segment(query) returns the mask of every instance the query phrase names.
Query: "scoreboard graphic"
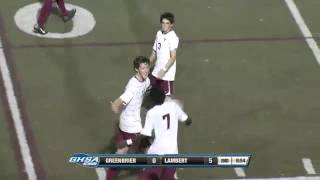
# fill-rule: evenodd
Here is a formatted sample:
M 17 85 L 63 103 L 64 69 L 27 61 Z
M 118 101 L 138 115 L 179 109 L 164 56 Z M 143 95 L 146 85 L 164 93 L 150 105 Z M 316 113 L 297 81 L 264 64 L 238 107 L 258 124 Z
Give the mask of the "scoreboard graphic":
M 244 167 L 248 167 L 251 159 L 251 155 L 245 154 L 182 154 L 166 155 L 126 154 L 86 154 L 78 153 L 80 154 L 75 154 L 69 158 L 69 163 L 80 165 L 85 167 L 100 168 L 98 167 L 105 168 L 115 167 L 122 168 L 139 168 L 170 167 L 193 168 L 211 168 L 222 167 L 227 168 Z

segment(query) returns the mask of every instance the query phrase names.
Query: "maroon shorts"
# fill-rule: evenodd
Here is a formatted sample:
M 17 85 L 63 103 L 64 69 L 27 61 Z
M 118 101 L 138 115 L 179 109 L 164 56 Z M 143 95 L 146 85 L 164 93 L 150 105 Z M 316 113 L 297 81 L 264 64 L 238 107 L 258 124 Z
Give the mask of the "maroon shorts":
M 140 175 L 140 180 L 174 180 L 174 176 L 176 169 L 174 168 L 145 168 L 143 172 L 141 176 Z
M 169 81 L 163 80 L 157 78 L 152 75 L 150 75 L 150 82 L 152 87 L 155 87 L 160 89 L 164 91 L 166 95 L 173 95 L 173 81 Z
M 136 138 L 139 134 L 140 133 L 129 133 L 122 131 L 119 127 L 116 137 L 116 141 L 117 145 L 122 142 L 129 139 L 133 139 L 132 140 Z

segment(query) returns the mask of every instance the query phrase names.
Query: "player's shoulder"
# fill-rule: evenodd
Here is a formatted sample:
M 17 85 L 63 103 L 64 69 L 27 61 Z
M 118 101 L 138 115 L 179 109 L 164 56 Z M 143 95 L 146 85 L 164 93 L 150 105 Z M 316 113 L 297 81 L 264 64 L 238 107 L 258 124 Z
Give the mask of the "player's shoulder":
M 170 36 L 168 37 L 175 39 L 179 39 L 179 38 L 175 31 L 173 30 L 171 31 L 170 31 L 168 35 Z
M 148 86 L 150 85 L 150 80 L 148 77 L 146 80 L 142 81 L 138 80 L 134 75 L 133 78 L 132 76 L 128 82 L 127 87 L 131 87 L 140 88 L 144 87 L 145 85 Z
M 139 86 L 139 82 L 136 78 L 135 76 L 132 76 L 129 80 L 127 84 L 127 87 L 138 87 Z
M 158 108 L 157 107 L 159 106 L 154 106 L 148 110 L 146 115 L 149 117 L 152 117 L 156 115 L 154 114 L 157 114 L 158 109 L 157 111 Z
M 128 84 L 128 85 L 131 84 L 135 84 L 136 82 L 136 78 L 133 76 L 129 79 Z
M 158 37 L 162 35 L 162 31 L 160 30 L 158 30 L 156 34 L 157 38 Z
M 173 107 L 174 108 L 179 108 L 183 109 L 183 104 L 180 100 L 170 97 L 166 97 L 165 103 L 166 103 Z

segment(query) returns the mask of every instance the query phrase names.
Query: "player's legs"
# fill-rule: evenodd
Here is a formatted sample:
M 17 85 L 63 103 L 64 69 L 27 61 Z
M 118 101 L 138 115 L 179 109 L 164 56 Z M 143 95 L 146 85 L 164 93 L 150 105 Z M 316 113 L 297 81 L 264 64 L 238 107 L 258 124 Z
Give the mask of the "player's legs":
M 119 173 L 119 170 L 116 168 L 109 168 L 107 172 L 107 179 L 110 180 L 115 180 L 117 177 Z M 124 140 L 123 133 L 122 134 L 120 129 L 118 129 L 115 139 L 116 139 L 116 144 L 117 144 L 122 141 Z M 117 149 L 117 153 L 116 151 L 117 154 L 122 154 L 118 151 L 123 151 L 122 155 L 123 154 L 127 153 L 125 151 L 121 149 Z
M 44 28 L 44 24 L 45 24 L 52 10 L 52 8 L 53 0 L 44 0 L 44 1 L 40 10 L 38 16 L 37 22 L 39 27 Z
M 151 74 L 149 77 L 151 86 L 155 88 L 160 88 L 160 80 L 156 78 L 156 77 Z
M 140 180 L 159 180 L 161 179 L 162 169 L 163 168 L 148 168 L 144 169 L 144 170 L 141 176 L 140 175 Z
M 173 95 L 173 81 L 160 80 L 160 88 L 164 91 L 167 96 L 169 96 Z
M 176 171 L 176 169 L 174 168 L 163 168 L 162 177 L 162 179 L 167 180 L 174 180 L 174 175 Z
M 61 13 L 63 16 L 67 16 L 68 14 L 68 12 L 65 7 L 65 3 L 64 0 L 56 0 Z
M 158 88 L 162 90 L 166 93 L 167 96 L 169 96 L 173 95 L 173 81 L 169 81 L 163 80 L 157 78 L 152 75 L 150 77 L 150 82 L 152 87 Z
M 169 96 L 173 95 L 173 81 L 163 81 L 163 83 L 164 89 L 168 89 L 165 91 L 167 96 Z
M 39 11 L 37 19 L 37 23 L 34 27 L 34 30 L 32 30 L 36 33 L 42 34 L 43 35 L 47 33 L 47 32 L 44 27 L 46 22 L 48 18 L 51 13 L 53 4 L 53 0 L 44 0 L 41 8 Z M 76 12 L 76 9 L 69 10 L 71 11 L 66 10 L 64 0 L 56 0 L 59 8 L 61 12 L 63 20 L 66 22 L 73 18 Z
M 138 133 L 129 133 L 122 131 L 119 128 L 116 137 L 116 141 L 117 145 L 122 142 L 129 139 L 133 139 L 132 140 L 137 137 Z M 119 169 L 117 168 L 109 168 L 107 174 L 107 179 L 110 180 L 115 180 L 117 177 L 119 173 Z M 116 155 L 117 154 L 127 154 L 129 147 L 125 147 L 121 149 L 117 149 Z
M 69 11 L 66 9 L 64 0 L 56 0 L 59 8 L 62 15 L 63 19 L 65 22 L 71 20 L 74 16 L 76 12 L 76 9 L 73 9 Z

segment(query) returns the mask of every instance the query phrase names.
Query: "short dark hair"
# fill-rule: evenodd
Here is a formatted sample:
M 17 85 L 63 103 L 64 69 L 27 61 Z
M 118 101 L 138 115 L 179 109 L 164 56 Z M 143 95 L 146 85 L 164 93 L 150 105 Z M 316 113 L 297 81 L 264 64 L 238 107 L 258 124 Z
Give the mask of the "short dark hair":
M 166 96 L 164 91 L 158 88 L 154 87 L 152 87 L 150 91 L 150 97 L 152 101 L 153 101 L 155 105 L 159 105 L 163 104 L 164 101 Z
M 133 64 L 134 69 L 139 69 L 140 65 L 140 64 L 147 63 L 145 64 L 150 64 L 150 62 L 148 58 L 144 56 L 139 56 L 135 58 Z
M 173 24 L 175 20 L 174 19 L 174 14 L 169 12 L 164 12 L 166 13 L 161 14 L 160 19 L 160 24 L 164 18 L 165 19 L 169 20 L 171 24 Z

